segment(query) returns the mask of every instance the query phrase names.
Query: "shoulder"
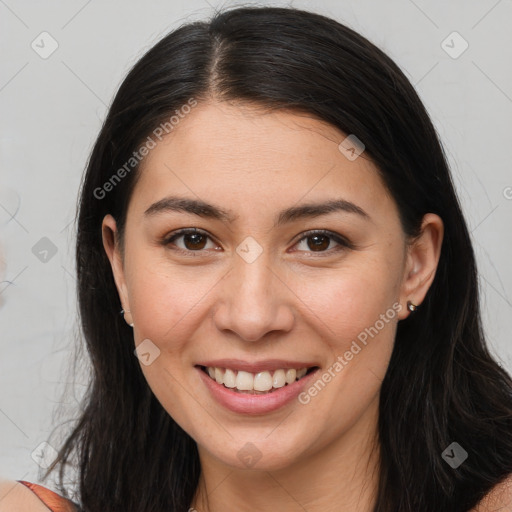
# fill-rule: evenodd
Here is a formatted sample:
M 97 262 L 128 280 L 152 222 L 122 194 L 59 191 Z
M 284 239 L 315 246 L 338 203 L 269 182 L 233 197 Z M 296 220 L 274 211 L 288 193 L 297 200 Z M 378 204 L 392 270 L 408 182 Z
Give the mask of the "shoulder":
M 33 492 L 24 485 L 14 480 L 9 480 L 1 478 L 0 481 L 0 512 L 48 512 L 48 508 L 43 503 Z
M 28 486 L 16 480 L 9 480 L 0 478 L 0 512 L 47 512 L 51 510 L 55 512 L 74 512 L 76 509 L 72 502 L 64 498 L 53 491 L 41 485 L 30 482 L 26 482 Z
M 492 488 L 489 492 L 478 504 L 475 508 L 469 512 L 493 512 L 499 510 L 512 510 L 512 473 L 501 482 Z

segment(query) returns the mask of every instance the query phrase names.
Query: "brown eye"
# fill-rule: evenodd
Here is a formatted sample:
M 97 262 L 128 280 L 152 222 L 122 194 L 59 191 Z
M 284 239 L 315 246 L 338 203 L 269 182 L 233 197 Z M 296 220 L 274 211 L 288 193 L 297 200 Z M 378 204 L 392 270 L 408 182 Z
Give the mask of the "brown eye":
M 353 248 L 352 244 L 345 238 L 332 232 L 324 230 L 308 231 L 295 245 L 305 244 L 305 246 L 300 252 L 326 254 L 349 248 Z M 208 233 L 195 229 L 184 229 L 174 233 L 163 241 L 163 245 L 174 245 L 177 251 L 190 255 L 194 255 L 208 249 L 218 250 L 218 246 L 214 245 L 207 247 L 208 240 L 212 240 Z M 182 238 L 182 245 L 174 242 Z
M 196 233 L 192 233 L 183 235 L 184 244 L 188 250 L 198 250 L 204 249 L 204 246 L 206 239 L 204 235 Z
M 180 250 L 184 252 L 199 252 L 207 249 L 206 245 L 208 240 L 210 237 L 205 233 L 196 229 L 184 229 L 174 234 L 170 237 L 163 241 L 164 245 L 175 245 Z M 182 247 L 174 242 L 182 238 Z
M 348 248 L 352 248 L 352 244 L 341 236 L 326 230 L 318 230 L 307 232 L 299 241 L 296 245 L 303 244 L 305 252 L 324 253 L 330 253 L 334 251 L 342 250 Z M 336 245 L 330 248 L 331 244 L 333 240 Z
M 307 236 L 307 240 L 312 240 L 313 242 L 312 243 L 308 243 L 308 247 L 313 250 L 315 251 L 319 250 L 321 251 L 326 249 L 329 247 L 330 243 L 329 237 L 325 235 L 313 235 L 308 237 Z

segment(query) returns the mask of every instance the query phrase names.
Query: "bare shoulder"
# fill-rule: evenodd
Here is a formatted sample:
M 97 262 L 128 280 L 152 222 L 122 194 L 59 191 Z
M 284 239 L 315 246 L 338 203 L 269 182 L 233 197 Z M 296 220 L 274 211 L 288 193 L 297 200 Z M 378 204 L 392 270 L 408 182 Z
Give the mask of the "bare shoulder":
M 512 510 L 512 473 L 505 480 L 495 486 L 491 490 L 475 508 L 469 512 L 486 512 L 505 511 Z
M 48 508 L 44 505 L 34 493 L 24 485 L 14 480 L 11 480 L 0 478 L 0 512 L 48 512 Z

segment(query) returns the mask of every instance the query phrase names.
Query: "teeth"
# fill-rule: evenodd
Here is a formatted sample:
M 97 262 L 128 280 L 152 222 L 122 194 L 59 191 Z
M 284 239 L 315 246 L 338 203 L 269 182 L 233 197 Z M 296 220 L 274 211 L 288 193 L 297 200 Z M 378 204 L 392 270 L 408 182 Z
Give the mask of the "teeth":
M 292 369 L 278 369 L 273 372 L 265 371 L 254 374 L 244 371 L 238 371 L 230 369 L 206 367 L 209 376 L 218 383 L 223 385 L 228 388 L 234 389 L 244 392 L 267 392 L 289 385 L 305 376 L 307 372 L 308 368 Z
M 235 386 L 238 390 L 249 391 L 255 388 L 253 386 L 254 382 L 254 378 L 252 374 L 244 371 L 239 371 L 236 377 Z
M 259 391 L 269 391 L 272 387 L 273 384 L 272 377 L 268 371 L 264 371 L 255 375 L 254 380 L 254 390 Z
M 303 368 L 299 370 L 297 370 L 297 375 L 296 373 L 297 379 L 300 379 L 305 376 L 307 372 L 307 368 Z
M 223 384 L 223 382 L 224 372 L 219 368 L 215 368 L 215 379 L 217 383 L 222 384 Z
M 235 388 L 236 384 L 236 377 L 235 373 L 231 370 L 230 369 L 226 369 L 224 375 L 224 383 L 223 381 L 224 386 L 228 387 L 229 388 Z
M 285 375 L 285 371 L 283 369 L 279 369 L 274 372 L 273 379 L 273 387 L 275 388 L 279 388 L 283 387 L 286 383 Z
M 290 384 L 296 380 L 296 370 L 294 369 L 287 369 L 285 373 L 285 377 L 287 384 Z

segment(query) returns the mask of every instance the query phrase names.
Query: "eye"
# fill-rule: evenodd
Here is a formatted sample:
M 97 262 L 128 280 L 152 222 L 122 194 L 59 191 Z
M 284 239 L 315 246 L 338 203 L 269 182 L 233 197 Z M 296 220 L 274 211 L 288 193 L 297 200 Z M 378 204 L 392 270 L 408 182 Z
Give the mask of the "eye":
M 299 245 L 306 241 L 306 250 L 316 253 L 328 253 L 354 247 L 346 238 L 330 231 L 324 230 L 313 230 L 305 233 L 299 241 L 294 245 Z M 176 232 L 162 241 L 163 245 L 175 245 L 178 251 L 187 255 L 195 256 L 195 252 L 199 252 L 209 249 L 205 245 L 207 244 L 207 240 L 212 238 L 207 233 L 196 228 L 186 228 Z M 183 239 L 183 248 L 173 242 L 179 239 Z M 334 248 L 330 247 L 333 240 L 338 246 Z M 219 247 L 214 245 L 213 250 L 219 250 Z M 307 240 L 313 240 L 309 244 Z
M 305 243 L 306 249 L 316 253 L 328 253 L 354 247 L 352 245 L 347 239 L 327 230 L 313 230 L 305 233 L 296 245 L 300 245 L 301 243 Z M 330 248 L 332 240 L 339 245 L 334 248 Z M 308 242 L 309 239 L 313 242 Z
M 211 237 L 204 231 L 193 228 L 191 229 L 182 229 L 175 233 L 170 237 L 165 239 L 163 242 L 164 245 L 174 244 L 174 241 L 181 238 L 183 239 L 184 247 L 177 246 L 180 252 L 193 255 L 194 252 L 198 252 L 208 249 L 205 246 L 205 241 Z

